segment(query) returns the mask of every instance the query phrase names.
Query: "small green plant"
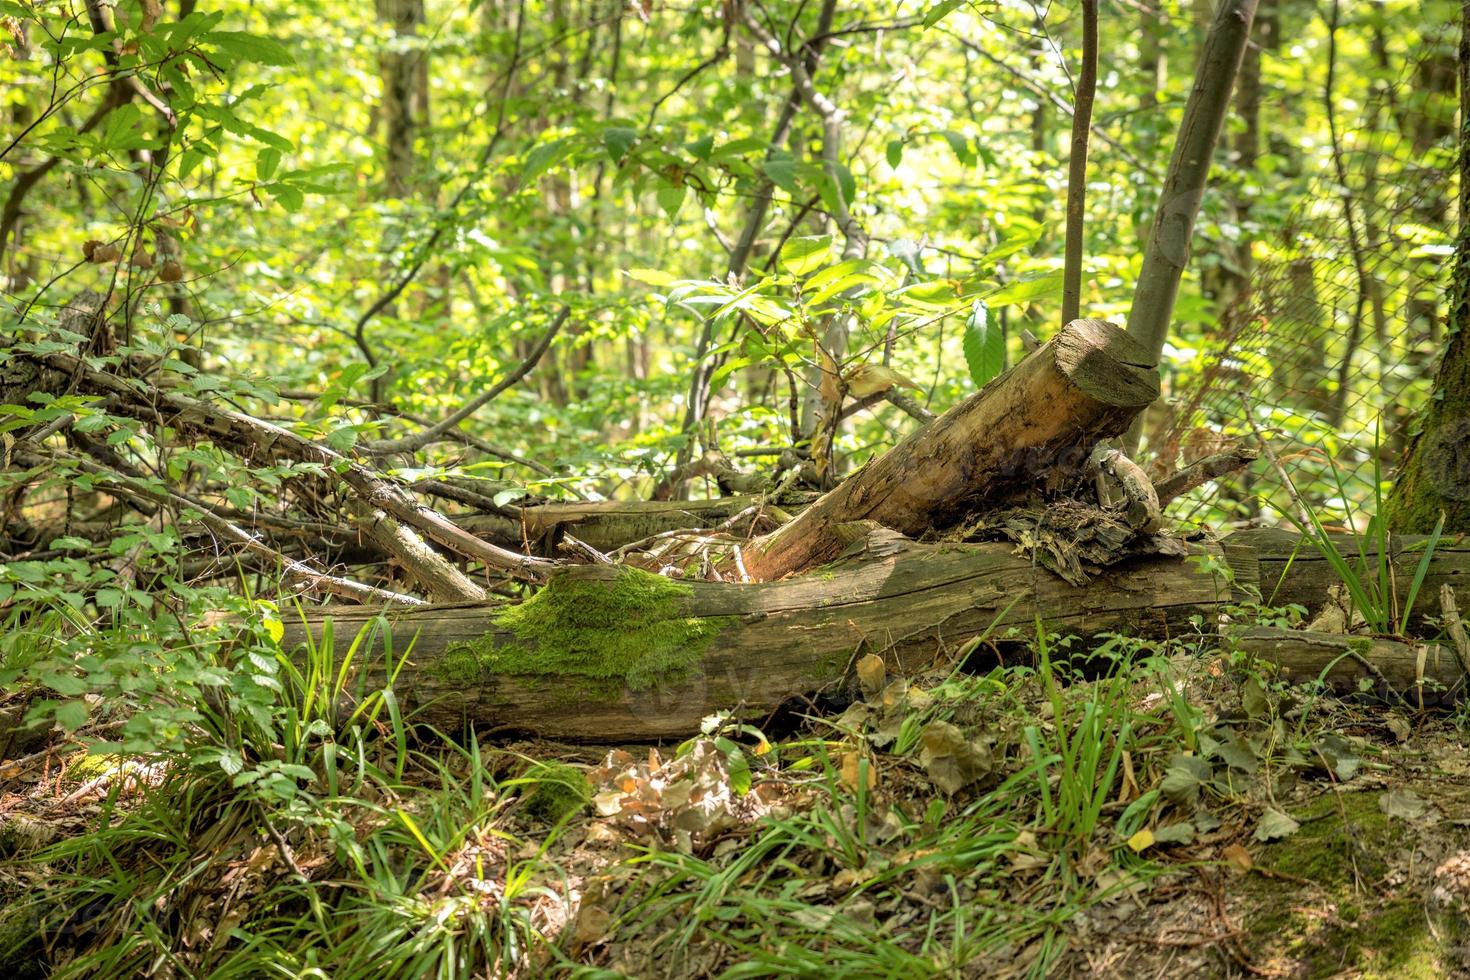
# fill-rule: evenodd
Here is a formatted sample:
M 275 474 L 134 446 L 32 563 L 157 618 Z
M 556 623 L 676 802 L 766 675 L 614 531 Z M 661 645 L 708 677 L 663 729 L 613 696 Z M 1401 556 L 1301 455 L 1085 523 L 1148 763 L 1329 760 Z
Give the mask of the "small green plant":
M 1052 724 L 1045 729 L 1037 725 L 1026 726 L 1024 737 L 1034 762 L 1034 775 L 1042 825 L 1072 845 L 1085 846 L 1097 827 L 1101 811 L 1112 793 L 1122 758 L 1134 734 L 1127 671 L 1117 670 L 1104 679 L 1090 685 L 1089 696 L 1076 706 L 1059 684 L 1046 635 L 1038 626 L 1036 647 L 1037 673 L 1052 709 Z
M 1443 513 L 1422 546 L 1422 553 L 1408 588 L 1404 603 L 1400 605 L 1391 558 L 1392 536 L 1383 518 L 1384 504 L 1379 428 L 1375 425 L 1373 462 L 1374 510 L 1363 532 L 1356 531 L 1349 496 L 1335 461 L 1328 460 L 1341 499 L 1345 502 L 1348 532 L 1356 553 L 1356 559 L 1342 552 L 1316 510 L 1306 503 L 1288 473 L 1282 471 L 1300 515 L 1287 515 L 1301 533 L 1304 542 L 1311 544 L 1331 566 L 1349 595 L 1352 606 L 1348 614 L 1359 613 L 1371 631 L 1381 634 L 1405 635 L 1413 609 L 1444 527 L 1445 517 Z

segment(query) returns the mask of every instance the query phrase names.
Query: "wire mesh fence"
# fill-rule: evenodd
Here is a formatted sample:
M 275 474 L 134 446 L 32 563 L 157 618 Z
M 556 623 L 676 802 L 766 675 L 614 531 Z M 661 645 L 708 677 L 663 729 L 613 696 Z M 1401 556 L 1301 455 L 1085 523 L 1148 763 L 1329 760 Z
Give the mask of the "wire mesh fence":
M 1380 87 L 1345 126 L 1334 120 L 1334 139 L 1314 157 L 1319 169 L 1279 224 L 1223 243 L 1223 259 L 1203 278 L 1224 311 L 1195 351 L 1176 350 L 1167 385 L 1169 407 L 1147 427 L 1156 470 L 1163 473 L 1240 442 L 1266 440 L 1308 505 L 1322 508 L 1331 521 L 1363 526 L 1375 504 L 1375 484 L 1387 481 L 1408 437 L 1415 410 L 1427 400 L 1445 335 L 1453 241 L 1456 160 L 1452 36 L 1442 45 L 1431 45 L 1399 82 Z M 1268 457 L 1246 471 L 1203 487 L 1176 504 L 1176 516 L 1220 521 L 1279 522 L 1294 505 Z M 1250 203 L 1233 204 L 1237 225 L 1250 228 Z M 1442 76 L 1448 49 L 1449 84 Z

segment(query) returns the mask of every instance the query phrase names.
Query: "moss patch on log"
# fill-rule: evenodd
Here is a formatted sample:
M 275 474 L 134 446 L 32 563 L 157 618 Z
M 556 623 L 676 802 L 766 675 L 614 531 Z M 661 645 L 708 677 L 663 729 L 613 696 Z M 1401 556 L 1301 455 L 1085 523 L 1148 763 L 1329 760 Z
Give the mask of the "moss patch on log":
M 548 682 L 567 681 L 567 697 L 614 698 L 625 688 L 635 691 L 649 690 L 659 682 L 687 677 L 706 648 L 735 617 L 698 617 L 685 615 L 685 600 L 694 593 L 691 586 L 634 568 L 620 568 L 612 579 L 588 579 L 566 572 L 554 574 L 545 587 L 525 602 L 507 608 L 494 619 L 495 626 L 514 635 L 513 641 L 496 645 L 496 633 L 488 633 L 473 641 L 450 645 L 436 669 L 441 677 L 453 683 L 476 684 L 484 674 L 511 675 Z

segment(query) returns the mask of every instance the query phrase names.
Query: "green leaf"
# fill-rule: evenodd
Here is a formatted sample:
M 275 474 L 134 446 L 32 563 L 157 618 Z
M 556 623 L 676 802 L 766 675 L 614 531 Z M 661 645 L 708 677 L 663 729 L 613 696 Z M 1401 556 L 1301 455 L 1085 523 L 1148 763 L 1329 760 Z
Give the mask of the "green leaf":
M 780 158 L 776 158 L 766 161 L 763 166 L 764 172 L 774 185 L 795 195 L 799 189 L 796 180 L 796 162 L 788 156 Z
M 1004 368 L 1005 348 L 1003 332 L 998 326 L 991 324 L 988 309 L 983 301 L 976 300 L 966 323 L 962 347 L 971 378 L 977 387 L 981 387 L 1000 374 Z
M 975 162 L 975 156 L 968 139 L 954 131 L 947 130 L 942 133 L 959 162 L 966 167 L 972 166 Z
M 1025 303 L 1054 294 L 1060 291 L 1062 284 L 1062 273 L 1059 269 L 1018 279 L 991 291 L 983 297 L 991 308 Z
M 942 0 L 931 7 L 925 15 L 923 22 L 924 27 L 930 27 L 963 4 L 964 0 Z
M 687 194 L 687 187 L 682 184 L 666 183 L 661 186 L 656 193 L 657 202 L 667 215 L 671 221 L 674 220 Z
M 144 145 L 148 141 L 143 134 L 143 127 L 140 108 L 131 103 L 120 106 L 108 115 L 106 124 L 100 139 L 101 144 L 106 150 L 121 151 L 135 149 Z
M 707 135 L 686 145 L 686 148 L 692 156 L 701 161 L 709 161 L 714 145 L 713 137 Z
M 901 163 L 905 146 L 904 140 L 893 140 L 888 142 L 886 149 L 886 157 L 890 167 L 897 169 Z
M 286 66 L 293 64 L 295 59 L 287 48 L 279 42 L 271 38 L 240 31 L 211 31 L 202 35 L 200 40 L 237 61 L 246 61 L 269 65 Z
M 567 139 L 557 139 L 536 146 L 527 154 L 521 178 L 527 182 L 540 176 L 566 160 L 575 149 L 575 144 Z
M 613 162 L 620 164 L 639 137 L 638 131 L 634 129 L 625 127 L 611 127 L 603 131 L 603 141 Z
M 256 158 L 256 170 L 257 180 L 264 182 L 271 180 L 277 170 L 281 157 L 281 151 L 275 147 L 267 146 L 260 150 Z
M 86 703 L 80 700 L 73 700 L 59 704 L 55 710 L 55 720 L 58 725 L 68 732 L 75 731 L 85 724 L 88 718 L 88 711 Z
M 1293 835 L 1298 831 L 1300 824 L 1285 812 L 1275 808 L 1268 808 L 1262 816 L 1253 837 L 1257 842 L 1265 842 Z
M 780 265 L 795 276 L 804 276 L 822 267 L 827 261 L 832 243 L 832 235 L 799 237 L 791 239 L 782 247 L 779 257 Z
M 263 187 L 287 212 L 293 213 L 300 210 L 304 202 L 304 195 L 302 191 L 289 184 L 275 183 Z
M 649 268 L 631 268 L 624 272 L 629 278 L 657 287 L 663 287 L 671 285 L 677 281 L 675 276 L 661 270 Z
M 855 198 L 856 190 L 855 179 L 849 168 L 839 162 L 833 165 L 835 172 L 837 184 L 845 203 L 851 205 Z

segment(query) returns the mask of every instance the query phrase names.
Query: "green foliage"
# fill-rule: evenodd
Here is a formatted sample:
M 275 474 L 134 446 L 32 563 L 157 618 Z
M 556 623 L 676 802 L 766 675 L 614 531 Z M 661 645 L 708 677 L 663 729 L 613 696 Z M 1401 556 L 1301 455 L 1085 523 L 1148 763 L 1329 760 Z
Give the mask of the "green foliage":
M 1357 532 L 1350 512 L 1348 516 L 1349 537 L 1356 549 L 1356 556 L 1344 555 L 1316 510 L 1308 506 L 1293 482 L 1291 488 L 1294 497 L 1302 503 L 1302 517 L 1292 517 L 1305 542 L 1315 548 L 1327 561 L 1351 598 L 1349 617 L 1354 613 L 1362 615 L 1371 631 L 1381 634 L 1406 635 L 1411 617 L 1431 560 L 1444 528 L 1443 513 L 1426 540 L 1420 545 L 1422 551 L 1401 606 L 1392 564 L 1393 542 L 1384 513 L 1383 477 L 1378 462 L 1378 433 L 1375 428 L 1373 476 L 1375 507 L 1364 532 Z M 1342 500 L 1348 498 L 1336 465 L 1331 463 L 1331 470 Z

